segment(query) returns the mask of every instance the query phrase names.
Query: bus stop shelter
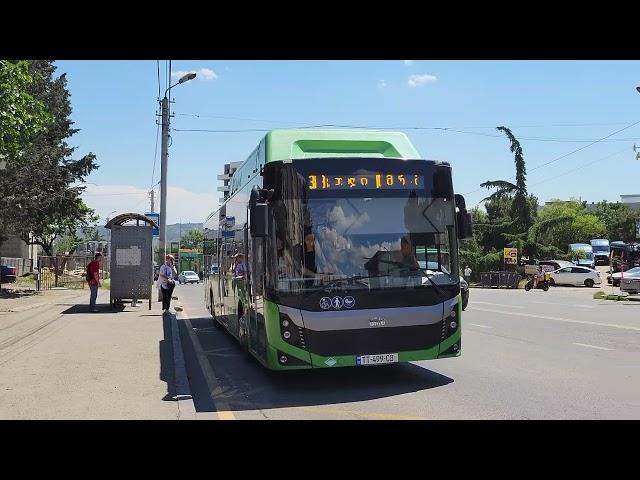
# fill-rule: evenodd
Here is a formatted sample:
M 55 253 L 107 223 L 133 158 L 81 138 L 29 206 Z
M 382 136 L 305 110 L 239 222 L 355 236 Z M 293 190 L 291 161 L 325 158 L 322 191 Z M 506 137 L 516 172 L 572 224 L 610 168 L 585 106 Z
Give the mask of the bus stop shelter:
M 157 228 L 157 224 L 145 216 L 135 213 L 126 213 L 114 217 L 104 226 L 111 230 L 111 245 L 110 268 L 111 272 L 110 295 L 110 304 L 114 306 L 126 300 L 133 300 L 148 299 L 149 305 L 149 310 L 151 310 L 153 283 L 153 257 L 152 241 L 153 227 Z

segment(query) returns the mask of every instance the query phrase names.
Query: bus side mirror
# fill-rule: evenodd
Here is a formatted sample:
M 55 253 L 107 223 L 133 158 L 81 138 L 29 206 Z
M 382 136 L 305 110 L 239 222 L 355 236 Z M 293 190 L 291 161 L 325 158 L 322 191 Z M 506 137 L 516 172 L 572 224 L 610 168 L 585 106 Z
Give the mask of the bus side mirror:
M 466 203 L 464 197 L 456 193 L 455 198 L 456 209 L 457 237 L 460 239 L 468 239 L 473 237 L 473 224 L 471 214 L 466 209 Z
M 268 209 L 268 204 L 264 203 L 256 203 L 251 206 L 250 211 L 250 232 L 252 237 L 267 237 L 268 215 L 267 216 Z
M 266 202 L 262 191 L 255 186 L 251 193 L 249 205 L 249 214 L 250 226 L 249 230 L 252 237 L 266 237 L 268 234 L 268 203 Z

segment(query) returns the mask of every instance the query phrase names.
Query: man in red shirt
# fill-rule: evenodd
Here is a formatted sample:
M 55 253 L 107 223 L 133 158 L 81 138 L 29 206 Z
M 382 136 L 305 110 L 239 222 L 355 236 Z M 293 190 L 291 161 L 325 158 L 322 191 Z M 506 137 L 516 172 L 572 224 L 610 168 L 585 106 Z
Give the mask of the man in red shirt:
M 102 259 L 102 253 L 96 253 L 93 261 L 87 265 L 88 279 L 89 286 L 91 291 L 90 300 L 90 312 L 99 312 L 96 308 L 96 302 L 98 291 L 98 289 L 101 285 L 99 278 L 99 272 Z

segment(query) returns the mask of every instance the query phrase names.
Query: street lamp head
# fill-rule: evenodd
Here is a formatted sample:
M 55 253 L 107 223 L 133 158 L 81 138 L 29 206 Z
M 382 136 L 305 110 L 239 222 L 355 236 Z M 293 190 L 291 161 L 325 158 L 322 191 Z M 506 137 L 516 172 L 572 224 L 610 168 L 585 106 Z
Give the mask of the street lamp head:
M 190 72 L 192 73 L 188 73 L 181 77 L 178 83 L 181 84 L 191 80 L 195 78 L 196 77 L 196 73 L 194 72 Z

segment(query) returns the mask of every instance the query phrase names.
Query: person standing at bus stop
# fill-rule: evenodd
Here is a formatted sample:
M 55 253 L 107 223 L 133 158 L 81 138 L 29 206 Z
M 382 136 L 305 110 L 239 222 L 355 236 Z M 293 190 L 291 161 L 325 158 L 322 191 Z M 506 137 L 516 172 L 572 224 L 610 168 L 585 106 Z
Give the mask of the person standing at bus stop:
M 101 285 L 99 277 L 99 273 L 102 259 L 102 253 L 96 253 L 93 260 L 87 266 L 87 280 L 91 291 L 90 296 L 90 311 L 95 313 L 99 311 L 96 308 L 96 302 L 98 291 L 98 289 Z
M 175 287 L 175 277 L 177 273 L 174 266 L 175 258 L 169 254 L 166 256 L 165 263 L 160 268 L 159 275 L 159 279 L 161 283 L 161 289 L 163 301 L 163 311 L 169 311 L 173 291 Z

